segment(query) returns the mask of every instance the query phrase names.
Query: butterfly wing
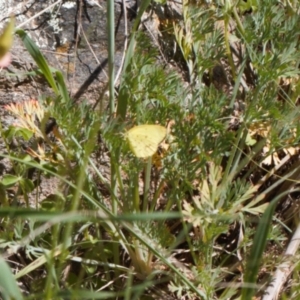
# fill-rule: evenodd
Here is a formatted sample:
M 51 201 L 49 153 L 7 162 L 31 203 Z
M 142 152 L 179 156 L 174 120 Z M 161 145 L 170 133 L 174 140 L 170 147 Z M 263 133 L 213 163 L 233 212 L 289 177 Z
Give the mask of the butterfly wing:
M 139 125 L 141 126 L 136 126 L 131 129 L 127 133 L 127 138 L 131 149 L 135 156 L 142 158 L 146 158 L 152 156 L 156 152 L 159 145 L 165 137 L 167 132 L 165 127 L 158 125 Z
M 8 52 L 12 46 L 13 40 L 14 26 L 15 22 L 14 17 L 11 17 L 9 22 L 6 26 L 3 32 L 0 36 L 0 59 L 2 59 Z

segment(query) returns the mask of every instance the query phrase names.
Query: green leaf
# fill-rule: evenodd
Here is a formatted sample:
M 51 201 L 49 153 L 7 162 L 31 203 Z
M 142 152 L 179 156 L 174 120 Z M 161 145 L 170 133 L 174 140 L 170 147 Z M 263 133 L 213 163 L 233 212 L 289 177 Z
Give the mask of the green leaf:
M 61 197 L 57 195 L 52 194 L 48 196 L 40 202 L 41 208 L 42 210 L 47 211 L 55 211 L 61 208 L 62 209 L 63 209 L 64 201 Z
M 33 191 L 35 187 L 32 181 L 33 180 L 27 179 L 21 179 L 20 182 L 21 188 L 22 186 L 23 193 L 29 193 Z
M 37 46 L 26 33 L 23 29 L 19 29 L 15 32 L 19 35 L 23 42 L 27 50 L 32 57 L 35 61 L 44 76 L 55 93 L 55 94 L 59 95 L 59 90 L 57 86 L 49 66 L 46 60 L 41 52 Z
M 0 257 L 0 271 L 1 269 L 0 276 L 0 284 L 1 296 L 5 299 L 9 300 L 13 299 L 16 300 L 23 299 L 22 295 L 17 284 L 15 279 L 14 278 L 10 268 L 8 265 L 2 257 Z
M 244 212 L 248 212 L 252 214 L 257 215 L 264 213 L 269 204 L 270 203 L 265 203 L 261 205 L 256 207 L 250 207 L 248 208 L 246 207 L 241 210 Z
M 4 133 L 4 135 L 6 138 L 10 138 L 10 139 L 17 136 L 21 137 L 26 141 L 27 141 L 33 136 L 33 132 L 30 130 L 26 128 L 23 128 L 16 126 L 11 125 Z
M 14 186 L 17 182 L 19 182 L 21 178 L 20 177 L 8 174 L 7 174 L 3 176 L 2 182 L 3 186 L 7 187 L 6 188 Z
M 30 130 L 26 128 L 24 128 L 16 127 L 15 134 L 16 132 L 16 135 L 23 137 L 24 140 L 27 141 L 32 138 L 33 134 L 34 133 Z
M 258 5 L 257 0 L 247 0 L 246 2 L 242 0 L 240 2 L 239 0 L 238 7 L 241 11 L 243 14 L 245 11 L 249 11 L 251 8 L 253 12 L 257 11 L 258 7 Z
M 56 77 L 60 94 L 64 103 L 69 102 L 69 94 L 63 77 L 62 73 L 60 71 L 56 71 Z
M 257 142 L 256 140 L 252 138 L 250 134 L 248 133 L 246 137 L 246 138 L 245 142 L 247 146 L 252 146 L 256 144 Z

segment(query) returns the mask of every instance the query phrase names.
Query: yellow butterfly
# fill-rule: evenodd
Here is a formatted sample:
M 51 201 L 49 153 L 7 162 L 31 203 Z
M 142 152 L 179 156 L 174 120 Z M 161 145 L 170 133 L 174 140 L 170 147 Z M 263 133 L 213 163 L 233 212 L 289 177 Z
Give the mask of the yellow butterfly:
M 14 19 L 15 18 L 11 17 L 9 23 L 8 23 L 0 36 L 0 59 L 2 59 L 12 46 L 13 41 L 14 25 Z
M 136 157 L 141 158 L 146 158 L 152 156 L 157 150 L 159 145 L 164 139 L 166 137 L 167 131 L 165 127 L 158 125 L 140 125 L 132 128 L 126 133 L 126 137 L 128 141 L 130 148 Z

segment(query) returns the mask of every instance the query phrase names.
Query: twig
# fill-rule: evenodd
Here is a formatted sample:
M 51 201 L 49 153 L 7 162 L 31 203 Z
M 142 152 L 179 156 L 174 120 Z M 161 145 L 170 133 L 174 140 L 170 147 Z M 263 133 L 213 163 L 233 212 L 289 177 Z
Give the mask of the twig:
M 266 290 L 262 300 L 275 300 L 279 298 L 279 294 L 282 288 L 282 287 L 289 277 L 295 266 L 295 262 L 291 259 L 294 258 L 296 252 L 299 247 L 300 241 L 300 224 L 299 224 L 289 244 L 284 256 L 285 260 L 278 267 L 275 273 L 271 282 Z
M 54 6 L 58 4 L 58 3 L 62 1 L 63 0 L 59 0 L 54 3 L 50 5 L 43 10 L 33 16 L 17 26 L 19 28 L 21 28 L 28 23 L 34 19 L 41 15 L 45 12 L 50 9 Z
M 83 35 L 85 41 L 89 48 L 89 49 L 94 57 L 98 65 L 100 64 L 100 62 L 91 45 L 89 42 L 87 37 L 82 26 L 82 24 L 80 24 L 81 31 Z M 107 75 L 105 72 L 105 76 L 107 77 Z

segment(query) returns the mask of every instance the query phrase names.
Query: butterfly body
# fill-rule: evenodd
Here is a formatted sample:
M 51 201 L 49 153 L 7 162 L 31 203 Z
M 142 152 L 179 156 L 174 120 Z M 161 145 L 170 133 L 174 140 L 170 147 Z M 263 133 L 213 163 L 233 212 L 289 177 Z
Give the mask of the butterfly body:
M 167 131 L 165 127 L 158 125 L 140 125 L 134 127 L 127 131 L 126 136 L 129 143 L 130 148 L 136 157 L 141 158 L 146 158 L 152 156 L 157 150 L 159 145 L 164 139 L 166 137 Z

